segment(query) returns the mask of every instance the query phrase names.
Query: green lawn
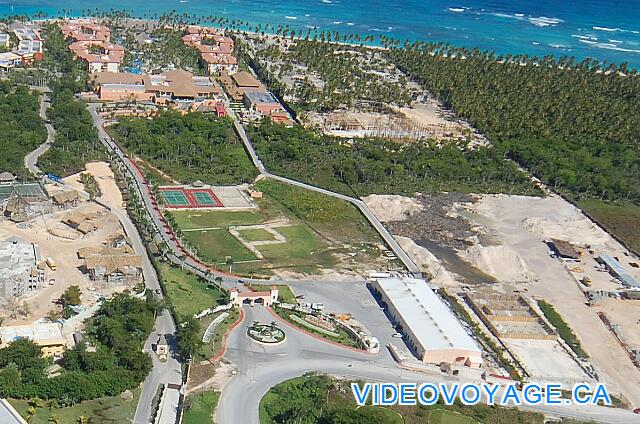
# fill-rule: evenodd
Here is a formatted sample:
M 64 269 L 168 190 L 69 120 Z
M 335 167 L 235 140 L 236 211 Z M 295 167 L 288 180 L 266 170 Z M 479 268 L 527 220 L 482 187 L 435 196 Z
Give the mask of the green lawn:
M 234 263 L 230 271 L 239 275 L 270 277 L 276 271 L 288 271 L 310 274 L 318 273 L 320 269 L 333 269 L 339 261 L 335 254 L 359 254 L 357 263 L 374 263 L 379 254 L 377 247 L 380 242 L 378 236 L 361 214 L 348 202 L 274 181 L 261 181 L 254 187 L 264 192 L 264 197 L 257 201 L 259 209 L 255 211 L 178 211 L 171 213 L 182 233 L 183 241 L 195 248 L 199 258 L 229 272 L 229 267 L 225 265 L 226 257 L 231 257 Z M 261 224 L 277 220 L 289 221 L 290 225 L 276 228 L 287 239 L 287 243 L 259 246 L 259 250 L 265 258 L 261 261 L 228 232 L 229 227 Z M 241 237 L 247 241 L 273 240 L 274 236 L 264 229 L 241 230 Z
M 429 417 L 429 424 L 477 424 L 477 421 L 469 417 L 455 412 L 439 409 L 430 412 Z
M 374 406 L 367 405 L 358 409 L 362 412 L 365 413 L 366 417 L 371 420 L 372 423 L 384 422 L 390 424 L 404 424 L 404 420 L 401 414 L 394 410 L 379 406 Z
M 227 228 L 234 225 L 251 225 L 263 223 L 263 218 L 262 213 L 249 211 L 217 211 L 176 211 L 170 212 L 174 217 L 177 223 L 181 229 L 218 228 Z
M 198 257 L 204 261 L 213 264 L 223 265 L 227 256 L 231 256 L 233 261 L 243 261 L 256 260 L 257 258 L 238 241 L 234 236 L 229 233 L 227 229 L 222 229 L 218 230 L 194 231 L 184 232 L 182 237 L 188 244 L 197 248 Z
M 239 234 L 244 240 L 249 242 L 262 241 L 272 241 L 276 239 L 273 234 L 266 230 L 261 228 L 256 228 L 254 229 L 247 229 L 239 230 Z
M 187 408 L 182 421 L 183 424 L 214 424 L 213 414 L 218 402 L 220 396 L 220 392 L 214 391 L 205 391 L 205 392 L 189 395 L 186 401 Z
M 181 316 L 191 316 L 207 308 L 214 307 L 225 302 L 226 294 L 215 286 L 204 282 L 196 276 L 187 272 L 182 270 L 178 267 L 171 266 L 165 263 L 161 263 L 158 265 L 160 272 L 160 276 L 163 282 L 165 292 L 171 303 L 174 307 L 177 314 Z
M 237 321 L 239 314 L 237 307 L 225 312 L 229 313 L 228 317 L 222 322 L 216 328 L 210 343 L 206 344 L 201 343 L 200 348 L 197 354 L 203 360 L 212 358 L 219 353 L 222 346 L 222 338 L 227 329 Z M 218 314 L 201 319 L 201 328 L 200 341 L 207 327 L 216 316 L 220 315 Z
M 638 229 L 640 226 L 640 206 L 632 203 L 616 203 L 604 202 L 596 200 L 588 200 L 579 202 L 579 206 L 585 210 L 602 224 L 607 230 L 626 242 L 632 250 L 640 253 L 640 233 Z
M 77 423 L 80 416 L 86 416 L 91 424 L 118 424 L 132 422 L 140 393 L 140 389 L 136 389 L 132 391 L 134 395 L 134 399 L 130 401 L 122 400 L 119 396 L 98 398 L 90 401 L 86 401 L 70 407 L 50 409 L 46 402 L 43 402 L 43 406 L 36 408 L 36 412 L 29 424 L 51 424 L 50 417 L 57 416 L 59 424 L 73 424 Z M 26 419 L 29 405 L 27 400 L 10 400 L 11 405 Z

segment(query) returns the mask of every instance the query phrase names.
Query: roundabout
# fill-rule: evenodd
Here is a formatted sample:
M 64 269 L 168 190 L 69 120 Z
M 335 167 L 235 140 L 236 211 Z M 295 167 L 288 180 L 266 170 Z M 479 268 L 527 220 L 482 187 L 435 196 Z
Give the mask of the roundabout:
M 258 343 L 272 346 L 282 344 L 286 339 L 286 333 L 280 328 L 279 328 L 276 322 L 272 322 L 269 324 L 264 324 L 254 321 L 247 331 L 247 336 L 254 341 Z

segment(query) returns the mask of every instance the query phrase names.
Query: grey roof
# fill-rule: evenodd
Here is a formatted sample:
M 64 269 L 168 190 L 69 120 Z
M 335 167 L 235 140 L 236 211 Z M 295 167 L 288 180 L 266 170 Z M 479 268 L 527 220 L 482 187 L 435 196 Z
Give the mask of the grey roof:
M 164 334 L 161 334 L 158 341 L 158 345 L 166 345 L 168 344 L 166 338 Z
M 472 338 L 465 330 L 449 308 L 431 288 L 425 280 L 410 278 L 393 278 L 381 278 L 376 280 L 377 285 L 384 293 L 405 324 L 415 336 L 418 342 L 427 350 L 443 350 L 454 349 L 481 352 Z
M 12 173 L 8 172 L 3 172 L 1 173 L 0 174 L 0 181 L 12 181 L 16 178 Z
M 41 186 L 37 183 L 13 183 L 11 184 L 0 184 L 0 203 L 10 198 L 15 195 L 31 198 L 35 198 L 45 200 L 48 198 Z
M 621 280 L 622 284 L 629 288 L 640 288 L 640 283 L 626 271 L 618 261 L 614 257 L 605 254 L 600 256 L 601 261 L 608 267 L 615 276 Z
M 253 104 L 279 104 L 277 98 L 270 92 L 258 92 L 250 91 L 245 93 L 245 95 L 249 101 Z
M 27 424 L 27 423 L 8 402 L 4 399 L 0 399 L 0 423 L 5 424 Z

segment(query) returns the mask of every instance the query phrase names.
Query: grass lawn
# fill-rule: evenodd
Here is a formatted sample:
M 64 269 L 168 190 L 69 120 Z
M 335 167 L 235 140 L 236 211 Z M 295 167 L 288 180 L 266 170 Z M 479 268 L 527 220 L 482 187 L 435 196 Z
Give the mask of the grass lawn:
M 327 268 L 332 267 L 338 262 L 331 253 L 326 251 L 328 245 L 313 234 L 306 225 L 301 224 L 287 227 L 280 227 L 276 230 L 286 237 L 287 242 L 283 244 L 279 244 L 260 246 L 259 249 L 264 256 L 271 264 L 275 268 L 285 268 L 295 271 L 308 272 L 316 267 Z
M 197 248 L 198 255 L 203 261 L 221 266 L 225 264 L 225 258 L 230 255 L 233 261 L 243 261 L 256 260 L 257 258 L 238 241 L 234 236 L 229 233 L 227 229 L 221 229 L 217 230 L 195 231 L 184 232 L 182 237 L 188 244 Z
M 327 196 L 277 182 L 263 180 L 254 187 L 264 192 L 264 197 L 258 201 L 259 209 L 255 211 L 176 211 L 171 213 L 182 232 L 183 241 L 195 248 L 199 259 L 229 271 L 229 267 L 225 265 L 225 260 L 229 255 L 234 263 L 230 271 L 239 275 L 270 277 L 277 271 L 288 271 L 315 275 L 321 269 L 334 269 L 339 262 L 337 255 L 359 254 L 356 264 L 366 267 L 368 263 L 376 263 L 379 253 L 377 247 L 381 242 L 376 233 L 356 208 L 347 202 Z M 287 243 L 259 246 L 258 250 L 265 256 L 261 261 L 228 232 L 230 226 L 255 225 L 276 220 L 287 220 L 291 225 L 275 229 L 287 239 Z M 274 236 L 264 229 L 241 230 L 241 237 L 247 241 L 274 240 Z
M 185 316 L 191 316 L 205 309 L 225 303 L 226 294 L 215 286 L 204 282 L 196 276 L 180 269 L 179 267 L 173 267 L 165 263 L 160 263 L 158 265 L 166 294 L 178 315 Z
M 339 334 L 339 337 L 335 337 L 313 329 L 313 328 L 303 325 L 294 321 L 289 315 L 295 315 L 304 320 L 305 314 L 298 312 L 275 307 L 272 310 L 292 325 L 305 331 L 316 335 L 331 341 L 339 343 L 343 345 L 359 349 L 361 348 L 358 342 L 351 337 L 349 333 L 339 327 L 336 326 L 334 332 Z
M 263 223 L 263 216 L 258 211 L 213 211 L 174 211 L 170 212 L 174 217 L 177 223 L 181 229 L 218 228 L 227 228 L 234 225 L 251 225 Z
M 205 392 L 189 395 L 186 401 L 187 405 L 187 409 L 183 416 L 182 424 L 214 424 L 213 413 L 217 405 L 220 396 L 220 392 L 214 391 L 205 391 Z
M 272 241 L 276 239 L 273 234 L 266 230 L 261 228 L 256 228 L 254 229 L 247 229 L 239 230 L 239 234 L 244 240 L 249 242 L 262 241 Z
M 455 412 L 439 409 L 431 411 L 428 419 L 429 424 L 477 424 L 477 421 L 469 417 Z
M 586 200 L 579 202 L 579 206 L 585 210 L 602 224 L 607 230 L 626 242 L 631 249 L 640 252 L 640 233 L 638 229 L 640 226 L 640 206 L 632 203 L 613 203 L 594 200 Z
M 119 396 L 98 398 L 94 400 L 86 401 L 70 407 L 50 409 L 44 401 L 44 407 L 36 408 L 36 412 L 29 424 L 50 424 L 49 418 L 53 416 L 57 416 L 60 424 L 70 424 L 77 423 L 80 416 L 86 416 L 91 424 L 120 424 L 132 421 L 140 394 L 139 388 L 132 391 L 134 395 L 134 399 L 130 401 L 122 400 Z M 26 411 L 29 407 L 27 400 L 10 400 L 11 405 L 24 417 L 27 417 Z
M 390 424 L 404 424 L 404 420 L 401 414 L 394 410 L 379 406 L 366 405 L 358 409 L 362 412 L 370 419 L 372 423 L 382 422 Z
M 202 359 L 210 359 L 219 353 L 222 346 L 222 337 L 229 327 L 237 321 L 239 314 L 238 308 L 234 308 L 228 311 L 229 315 L 224 321 L 217 326 L 211 339 L 210 343 L 207 344 L 201 343 L 200 348 L 197 354 Z M 218 314 L 201 319 L 201 328 L 200 341 L 207 327 Z
M 285 285 L 276 285 L 279 291 L 278 296 L 279 301 L 285 303 L 295 304 L 298 302 L 295 298 L 294 294 L 289 286 Z M 269 291 L 272 285 L 262 284 L 250 284 L 250 287 L 255 291 Z

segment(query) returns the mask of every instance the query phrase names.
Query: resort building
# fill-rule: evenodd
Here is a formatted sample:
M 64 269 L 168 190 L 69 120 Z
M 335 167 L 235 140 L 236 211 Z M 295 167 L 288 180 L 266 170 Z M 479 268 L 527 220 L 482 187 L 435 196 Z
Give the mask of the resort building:
M 133 250 L 128 246 L 124 246 L 120 248 L 114 248 L 110 246 L 105 246 L 97 249 L 91 248 L 81 249 L 78 253 L 79 258 L 84 258 L 84 266 L 90 277 L 94 281 L 104 282 L 112 284 L 136 284 L 142 281 L 142 258 L 138 255 L 134 254 Z
M 236 58 L 233 54 L 234 46 L 234 41 L 229 37 L 223 35 L 213 28 L 196 26 L 188 26 L 187 33 L 182 39 L 185 44 L 194 48 L 200 53 L 201 60 L 207 67 L 209 74 L 219 74 L 224 71 L 230 75 L 238 71 L 238 63 Z
M 100 72 L 95 74 L 91 80 L 92 85 L 100 100 L 113 101 L 152 101 L 156 103 L 179 102 L 192 102 L 220 98 L 222 92 L 210 77 L 197 76 L 185 70 L 171 70 L 158 75 L 138 75 L 127 73 L 114 73 Z
M 75 41 L 91 41 L 106 42 L 110 41 L 111 31 L 107 26 L 101 25 L 89 20 L 72 20 L 61 26 L 61 31 L 66 39 L 72 39 Z
M 68 46 L 76 58 L 87 63 L 89 73 L 104 72 L 118 72 L 120 64 L 123 59 L 125 54 L 122 46 L 111 43 L 107 41 L 77 41 Z
M 221 74 L 220 80 L 226 92 L 233 101 L 242 102 L 246 93 L 251 92 L 257 92 L 266 93 L 267 91 L 263 84 L 259 81 L 250 73 L 245 71 L 241 71 L 231 75 L 225 72 Z
M 13 52 L 21 57 L 21 63 L 27 65 L 31 64 L 36 61 L 41 61 L 43 58 L 43 42 L 38 32 L 32 28 L 24 27 L 19 27 L 12 30 L 18 40 L 18 44 Z
M 230 302 L 234 305 L 240 307 L 244 305 L 257 305 L 270 306 L 278 300 L 279 289 L 274 285 L 272 285 L 269 291 L 245 291 L 241 292 L 234 288 L 230 289 Z
M 604 265 L 607 271 L 614 277 L 620 280 L 621 284 L 630 289 L 640 289 L 640 282 L 629 273 L 620 263 L 616 258 L 610 255 L 603 255 L 599 255 L 598 262 Z
M 0 422 L 4 424 L 29 424 L 22 417 L 10 404 L 6 399 L 0 399 Z
M 0 33 L 0 47 L 9 48 L 10 46 L 10 39 L 9 34 L 5 33 Z
M 5 69 L 5 70 L 13 68 L 21 64 L 22 62 L 22 57 L 16 53 L 10 52 L 0 53 L 0 69 Z
M 0 300 L 6 301 L 20 297 L 29 290 L 35 290 L 44 283 L 45 278 L 43 266 L 38 266 L 41 262 L 40 254 L 38 246 L 17 237 L 10 237 L 0 241 Z
M 410 278 L 398 278 L 390 277 L 375 279 L 370 285 L 377 298 L 395 324 L 399 326 L 407 344 L 421 361 L 426 363 L 460 365 L 479 369 L 482 365 L 482 352 L 448 307 L 432 289 L 425 280 Z
M 51 212 L 52 208 L 52 203 L 38 183 L 22 183 L 8 182 L 6 183 L 0 183 L 0 214 L 5 217 L 15 222 L 20 222 Z
M 23 338 L 29 339 L 41 347 L 43 357 L 51 357 L 53 356 L 61 357 L 67 344 L 67 340 L 64 336 L 60 324 L 54 323 L 41 323 L 39 324 L 12 326 L 0 327 L 0 348 L 7 347 L 10 343 Z
M 246 92 L 244 98 L 244 103 L 246 107 L 262 115 L 268 116 L 275 112 L 282 111 L 283 107 L 271 92 Z

